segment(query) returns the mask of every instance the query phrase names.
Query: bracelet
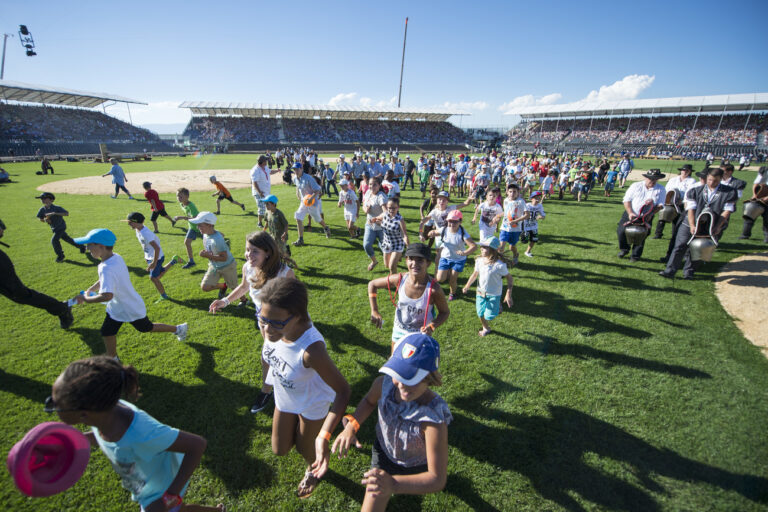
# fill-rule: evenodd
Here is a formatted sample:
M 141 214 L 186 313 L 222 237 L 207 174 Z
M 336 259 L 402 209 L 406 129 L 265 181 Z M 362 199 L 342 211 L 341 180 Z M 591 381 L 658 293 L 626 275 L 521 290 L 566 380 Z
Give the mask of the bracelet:
M 375 293 L 369 293 L 369 297 L 372 298 L 377 298 L 377 294 Z
M 173 494 L 166 492 L 162 495 L 162 500 L 167 510 L 180 505 L 183 503 L 183 498 L 179 495 Z
M 226 307 L 230 305 L 230 301 L 226 298 L 222 298 L 221 301 L 225 303 L 224 307 Z
M 348 424 L 351 424 L 356 434 L 359 431 L 360 427 L 360 425 L 353 415 L 349 414 L 344 416 L 344 418 L 348 420 Z
M 427 326 L 431 328 L 433 332 L 436 330 L 436 325 L 435 327 L 434 323 L 430 322 Z
M 321 430 L 317 437 L 320 438 L 324 439 L 329 442 L 330 442 L 331 438 L 331 433 L 326 430 Z

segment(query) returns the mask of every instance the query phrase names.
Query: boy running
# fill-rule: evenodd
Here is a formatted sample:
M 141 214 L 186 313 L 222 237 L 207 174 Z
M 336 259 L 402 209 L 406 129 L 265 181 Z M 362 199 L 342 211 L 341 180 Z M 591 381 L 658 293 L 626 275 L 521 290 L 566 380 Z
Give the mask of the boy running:
M 342 190 L 339 196 L 338 207 L 344 207 L 344 216 L 350 236 L 350 238 L 357 238 L 359 235 L 359 229 L 354 225 L 359 214 L 360 204 L 357 196 L 354 191 L 350 189 L 350 182 L 346 179 L 341 179 L 340 184 Z
M 189 223 L 196 224 L 203 235 L 203 242 L 204 248 L 198 255 L 209 260 L 208 269 L 201 283 L 201 287 L 203 291 L 219 290 L 218 298 L 220 299 L 226 296 L 228 287 L 234 289 L 238 283 L 236 262 L 230 250 L 222 233 L 215 229 L 217 218 L 213 213 L 204 211 L 199 213 L 195 218 L 189 219 Z M 223 278 L 224 284 L 220 282 Z
M 157 191 L 151 188 L 151 183 L 147 181 L 143 183 L 143 188 L 146 190 L 144 195 L 150 205 L 152 213 L 151 219 L 154 229 L 154 233 L 159 233 L 158 226 L 156 221 L 159 216 L 161 216 L 169 220 L 174 228 L 175 226 L 175 220 L 171 219 L 166 212 L 164 204 L 160 199 Z
M 177 199 L 182 210 L 186 213 L 182 216 L 175 216 L 173 221 L 185 220 L 189 220 L 196 217 L 199 213 L 197 207 L 189 199 L 190 193 L 188 189 L 180 187 L 177 191 Z M 196 224 L 190 223 L 185 238 L 185 245 L 188 257 L 188 262 L 181 268 L 188 269 L 196 265 L 193 257 L 192 248 L 192 241 L 202 236 Z
M 79 249 L 81 253 L 86 253 L 85 248 L 77 245 L 75 241 L 66 233 L 66 223 L 63 218 L 69 215 L 68 211 L 61 207 L 53 204 L 55 197 L 53 193 L 48 192 L 44 192 L 39 196 L 35 197 L 41 200 L 43 206 L 38 211 L 36 216 L 42 222 L 48 223 L 53 233 L 51 240 L 51 244 L 57 257 L 55 262 L 60 263 L 65 260 L 65 256 L 61 246 L 60 239 Z
M 163 285 L 160 280 L 168 269 L 180 261 L 179 257 L 174 255 L 168 265 L 163 268 L 164 256 L 158 237 L 144 225 L 145 218 L 144 215 L 138 212 L 133 212 L 128 215 L 126 220 L 131 228 L 135 230 L 137 238 L 143 249 L 145 259 L 148 265 L 147 270 L 153 283 L 161 296 L 156 303 L 169 298 L 166 293 Z
M 521 240 L 528 243 L 527 249 L 524 255 L 530 258 L 533 258 L 532 250 L 536 242 L 538 242 L 538 218 L 544 219 L 546 215 L 540 202 L 541 198 L 541 191 L 534 191 L 530 197 L 530 203 L 526 204 L 525 209 L 524 231 L 521 237 Z
M 234 200 L 230 192 L 222 183 L 217 180 L 216 176 L 210 176 L 210 180 L 212 184 L 216 187 L 217 191 L 212 194 L 211 197 L 218 195 L 217 202 L 217 210 L 216 215 L 220 215 L 220 204 L 223 198 L 234 204 L 240 206 L 243 211 L 245 210 L 245 205 Z

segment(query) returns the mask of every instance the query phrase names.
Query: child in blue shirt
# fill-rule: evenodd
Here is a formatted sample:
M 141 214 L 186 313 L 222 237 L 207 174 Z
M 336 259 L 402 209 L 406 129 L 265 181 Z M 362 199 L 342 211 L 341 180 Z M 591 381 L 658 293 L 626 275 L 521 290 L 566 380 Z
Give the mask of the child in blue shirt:
M 91 426 L 92 430 L 85 434 L 92 446 L 98 446 L 107 457 L 134 501 L 138 502 L 143 512 L 179 512 L 192 474 L 200 462 L 207 443 L 203 437 L 164 425 L 145 412 L 121 398 L 125 396 L 134 399 L 138 396 L 138 372 L 131 366 L 124 366 L 113 358 L 105 356 L 96 356 L 71 363 L 54 382 L 51 396 L 45 402 L 45 412 L 56 412 L 61 420 L 70 425 L 83 424 Z M 202 512 L 219 512 L 225 510 L 222 504 L 214 507 L 189 504 L 182 508 Z
M 611 169 L 606 173 L 604 189 L 605 190 L 604 195 L 606 197 L 610 197 L 612 191 L 613 191 L 618 174 L 618 173 L 615 169 Z

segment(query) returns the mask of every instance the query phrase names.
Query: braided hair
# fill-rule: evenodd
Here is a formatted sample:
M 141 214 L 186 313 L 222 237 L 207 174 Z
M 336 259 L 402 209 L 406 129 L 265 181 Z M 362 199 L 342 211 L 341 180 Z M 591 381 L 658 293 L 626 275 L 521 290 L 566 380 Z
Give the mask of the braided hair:
M 100 412 L 112 409 L 121 397 L 125 396 L 130 399 L 135 400 L 139 396 L 138 373 L 133 366 L 124 366 L 113 358 L 101 355 L 79 360 L 72 363 L 66 368 L 59 378 L 58 402 L 66 407 L 81 410 Z

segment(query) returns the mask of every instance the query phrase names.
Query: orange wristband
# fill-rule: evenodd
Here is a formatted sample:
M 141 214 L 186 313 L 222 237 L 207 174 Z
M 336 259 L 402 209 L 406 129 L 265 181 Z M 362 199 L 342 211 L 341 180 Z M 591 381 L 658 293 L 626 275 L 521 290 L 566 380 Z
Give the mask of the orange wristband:
M 349 414 L 343 417 L 348 420 L 349 424 L 353 426 L 355 433 L 359 432 L 360 426 L 359 422 L 355 419 L 353 415 Z
M 325 430 L 321 430 L 317 437 L 320 438 L 322 438 L 329 442 L 330 442 L 331 438 L 331 433 Z
M 434 333 L 435 329 L 436 331 L 436 326 L 432 322 L 428 324 L 428 327 L 430 327 Z
M 372 298 L 377 298 L 377 294 L 375 293 L 369 293 L 369 297 Z

